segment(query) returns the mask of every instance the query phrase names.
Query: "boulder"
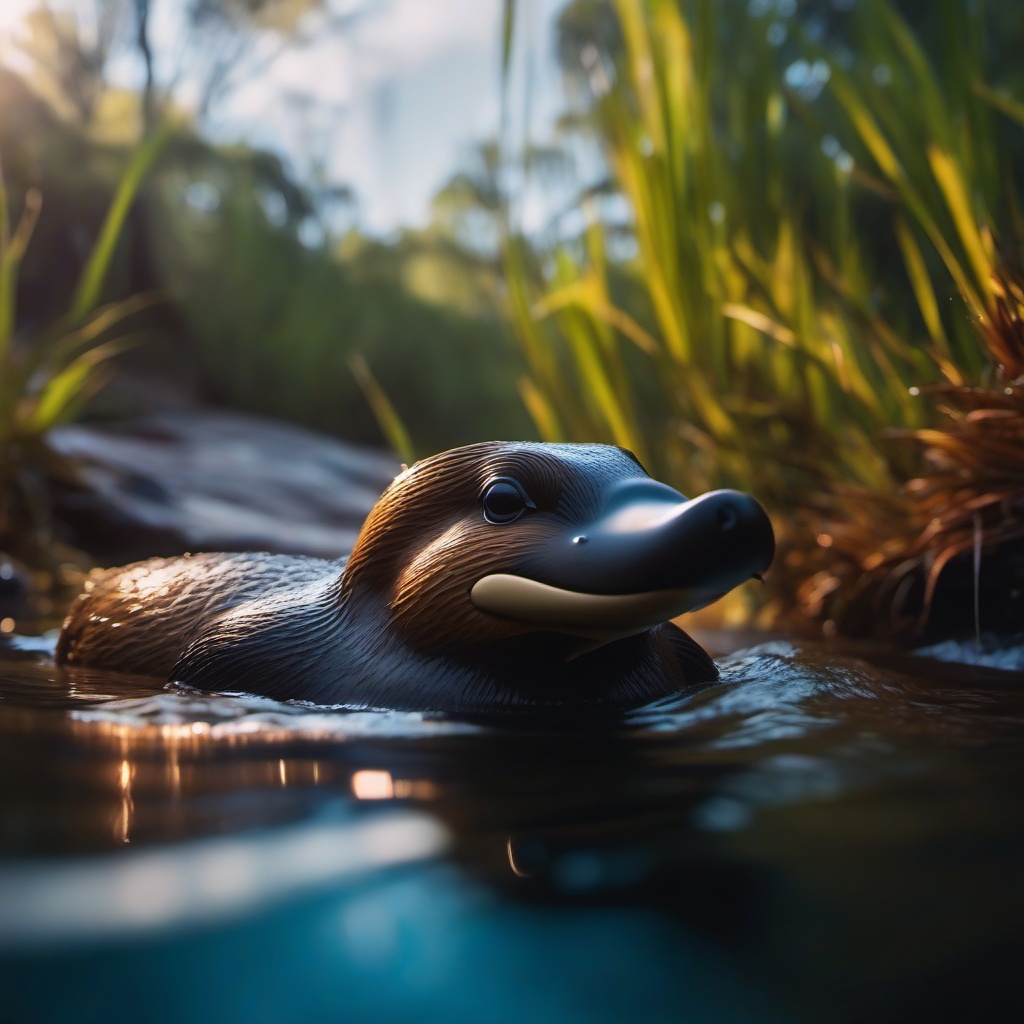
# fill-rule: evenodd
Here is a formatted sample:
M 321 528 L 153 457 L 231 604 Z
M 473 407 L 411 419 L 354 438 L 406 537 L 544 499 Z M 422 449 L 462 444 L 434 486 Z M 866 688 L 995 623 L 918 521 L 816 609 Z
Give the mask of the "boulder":
M 390 454 L 321 436 L 301 428 L 253 416 L 221 411 L 164 412 L 115 425 L 72 425 L 53 431 L 50 445 L 72 470 L 56 487 L 53 510 L 65 540 L 107 564 L 200 550 L 260 550 L 336 558 L 349 552 L 365 516 L 400 467 Z

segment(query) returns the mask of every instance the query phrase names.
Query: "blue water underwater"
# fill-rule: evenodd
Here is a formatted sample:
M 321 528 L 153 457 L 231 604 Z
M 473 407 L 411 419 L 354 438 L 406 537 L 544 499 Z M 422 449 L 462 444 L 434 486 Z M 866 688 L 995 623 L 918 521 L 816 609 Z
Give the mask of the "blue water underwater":
M 722 682 L 698 694 L 650 706 L 616 720 L 500 725 L 417 714 L 331 710 L 238 695 L 203 695 L 96 672 L 59 673 L 44 641 L 0 656 L 0 1021 L 549 1021 L 836 1022 L 1020 1019 L 1024 928 L 1024 674 L 923 658 L 773 641 L 721 658 Z

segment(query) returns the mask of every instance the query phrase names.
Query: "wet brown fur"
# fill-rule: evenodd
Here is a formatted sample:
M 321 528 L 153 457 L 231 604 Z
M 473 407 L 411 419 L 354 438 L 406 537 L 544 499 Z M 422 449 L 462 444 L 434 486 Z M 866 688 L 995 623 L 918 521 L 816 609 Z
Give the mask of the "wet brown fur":
M 503 475 L 528 480 L 528 492 L 541 510 L 554 511 L 562 498 L 565 467 L 556 457 L 518 451 L 505 443 L 491 442 L 458 449 L 427 459 L 403 473 L 381 497 L 365 523 L 346 570 L 343 592 L 357 594 L 366 587 L 383 594 L 391 610 L 390 625 L 401 638 L 420 650 L 444 651 L 489 645 L 498 640 L 531 632 L 533 628 L 478 610 L 468 597 L 474 583 L 488 574 L 506 571 L 553 529 L 550 517 L 529 516 L 509 526 L 493 526 L 479 514 L 480 497 L 488 482 Z
M 93 571 L 81 595 L 72 603 L 63 625 L 55 654 L 58 663 L 99 667 L 167 678 L 178 659 L 216 620 L 245 602 L 289 591 L 299 583 L 325 577 L 336 580 L 342 566 L 317 559 L 259 553 L 204 553 L 173 558 L 155 558 L 124 567 Z

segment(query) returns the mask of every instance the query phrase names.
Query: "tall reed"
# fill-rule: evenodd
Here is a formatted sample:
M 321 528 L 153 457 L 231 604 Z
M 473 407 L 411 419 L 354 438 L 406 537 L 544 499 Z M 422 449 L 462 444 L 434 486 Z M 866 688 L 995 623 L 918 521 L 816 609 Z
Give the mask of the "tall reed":
M 878 314 L 851 213 L 851 184 L 847 166 L 816 151 L 807 159 L 818 226 L 813 244 L 807 237 L 808 202 L 803 183 L 788 173 L 794 132 L 772 45 L 751 25 L 736 61 L 720 51 L 722 35 L 713 0 L 699 0 L 690 20 L 673 0 L 617 0 L 625 48 L 616 61 L 601 54 L 592 70 L 593 110 L 616 185 L 630 203 L 637 254 L 633 270 L 642 287 L 640 302 L 628 310 L 616 301 L 606 228 L 595 218 L 583 239 L 537 257 L 516 240 L 509 252 L 511 304 L 529 371 L 523 394 L 544 433 L 594 437 L 629 445 L 659 471 L 694 489 L 724 483 L 754 488 L 779 505 L 807 487 L 840 478 L 885 485 L 889 468 L 875 447 L 880 426 L 918 421 L 918 405 L 890 380 L 920 379 L 933 371 L 928 355 L 896 334 Z
M 651 468 L 693 492 L 722 485 L 749 488 L 771 507 L 782 533 L 784 600 L 792 601 L 799 582 L 820 570 L 831 535 L 852 495 L 872 497 L 877 529 L 914 530 L 913 517 L 900 490 L 923 466 L 917 447 L 892 440 L 892 427 L 912 438 L 939 415 L 919 391 L 936 379 L 954 387 L 983 379 L 990 363 L 979 331 L 993 311 L 1001 262 L 995 231 L 1000 180 L 999 139 L 985 88 L 980 34 L 960 4 L 940 3 L 947 38 L 961 42 L 954 70 L 940 78 L 889 0 L 863 0 L 853 25 L 858 55 L 850 68 L 824 45 L 801 40 L 798 74 L 783 75 L 778 49 L 762 21 L 744 15 L 727 22 L 715 0 L 614 0 L 622 51 L 591 49 L 588 121 L 596 128 L 616 189 L 629 202 L 634 259 L 612 259 L 611 229 L 594 214 L 584 235 L 540 253 L 523 238 L 511 237 L 506 252 L 510 310 L 526 368 L 520 391 L 544 436 L 604 440 L 632 447 Z M 865 209 L 881 211 L 882 243 L 858 222 Z M 859 555 L 879 565 L 877 532 L 874 548 Z

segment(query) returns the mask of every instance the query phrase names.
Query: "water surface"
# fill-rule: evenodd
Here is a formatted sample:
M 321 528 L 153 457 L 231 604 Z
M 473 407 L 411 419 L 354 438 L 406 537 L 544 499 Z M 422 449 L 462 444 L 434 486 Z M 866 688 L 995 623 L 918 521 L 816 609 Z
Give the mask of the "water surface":
M 664 701 L 619 719 L 506 726 L 427 715 L 314 708 L 240 695 L 203 695 L 109 674 L 55 670 L 46 649 L 9 651 L 0 660 L 0 982 L 23 1019 L 519 1021 L 875 1021 L 1019 1019 L 1024 907 L 1024 676 L 909 657 L 869 658 L 775 640 L 721 659 L 722 684 L 687 698 Z

